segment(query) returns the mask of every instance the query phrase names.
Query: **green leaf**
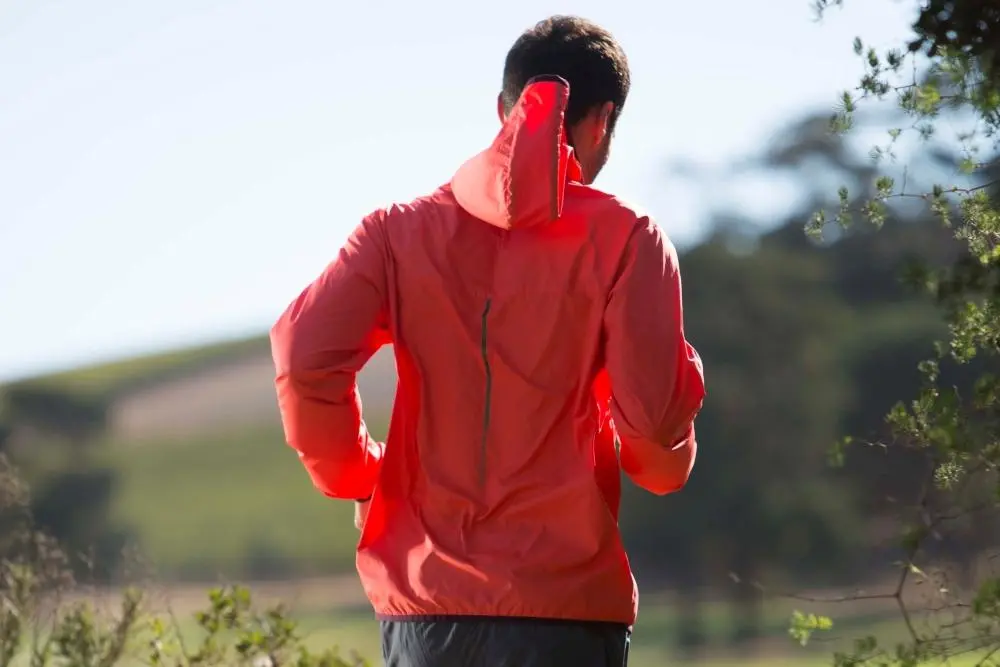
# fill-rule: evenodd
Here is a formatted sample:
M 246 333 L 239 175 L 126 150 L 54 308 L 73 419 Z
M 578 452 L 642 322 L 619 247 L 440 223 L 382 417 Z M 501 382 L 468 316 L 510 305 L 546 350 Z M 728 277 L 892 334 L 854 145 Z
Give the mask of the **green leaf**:
M 833 621 L 829 617 L 816 615 L 811 613 L 805 613 L 795 610 L 792 614 L 788 631 L 790 636 L 794 639 L 802 646 L 806 646 L 814 633 L 831 630 L 833 626 Z
M 827 222 L 826 212 L 821 210 L 816 212 L 815 212 L 805 226 L 805 231 L 808 237 L 814 240 L 820 240 L 823 234 L 823 230 Z
M 880 176 L 876 181 L 876 186 L 877 196 L 884 199 L 889 197 L 892 195 L 895 184 L 894 179 L 888 176 Z
M 828 451 L 827 456 L 828 465 L 833 468 L 841 468 L 844 466 L 846 449 L 853 443 L 853 437 L 847 436 L 836 442 Z

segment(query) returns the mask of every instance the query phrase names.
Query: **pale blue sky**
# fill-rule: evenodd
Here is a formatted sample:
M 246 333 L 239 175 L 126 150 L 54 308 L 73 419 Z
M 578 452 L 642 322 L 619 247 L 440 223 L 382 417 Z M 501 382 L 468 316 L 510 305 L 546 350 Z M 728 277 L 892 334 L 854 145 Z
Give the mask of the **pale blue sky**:
M 264 330 L 298 291 L 321 270 L 362 215 L 389 201 L 410 199 L 448 180 L 458 164 L 489 142 L 497 128 L 494 104 L 506 49 L 523 29 L 553 12 L 581 14 L 610 28 L 624 45 L 633 69 L 633 92 L 621 121 L 611 161 L 598 185 L 644 205 L 679 243 L 695 241 L 707 207 L 690 189 L 670 183 L 663 166 L 674 157 L 721 165 L 760 146 L 798 112 L 831 106 L 837 91 L 856 82 L 859 67 L 849 45 L 857 32 L 884 45 L 904 35 L 915 2 L 855 0 L 820 24 L 812 23 L 809 0 L 666 2 L 619 0 L 518 0 L 481 4 L 452 0 L 341 2 L 334 0 L 2 0 L 0 15 L 0 379 Z M 785 193 L 763 190 L 745 203 L 751 211 L 777 210 Z

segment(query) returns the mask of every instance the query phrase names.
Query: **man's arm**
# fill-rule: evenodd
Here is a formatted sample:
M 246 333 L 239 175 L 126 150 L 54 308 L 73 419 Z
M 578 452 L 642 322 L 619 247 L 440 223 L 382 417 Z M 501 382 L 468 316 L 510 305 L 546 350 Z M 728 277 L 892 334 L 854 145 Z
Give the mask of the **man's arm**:
M 368 436 L 355 376 L 381 345 L 391 342 L 386 323 L 386 249 L 383 214 L 376 212 L 363 221 L 321 276 L 301 293 L 271 329 L 271 346 L 277 374 L 276 386 L 286 442 L 297 451 L 315 486 L 328 497 L 359 500 L 371 497 L 376 483 L 384 446 Z
M 627 244 L 619 273 L 611 292 L 605 314 L 605 365 L 611 384 L 613 420 L 621 442 L 620 458 L 622 467 L 636 484 L 656 494 L 666 494 L 679 490 L 686 482 L 694 464 L 697 448 L 694 431 L 694 419 L 702 405 L 705 393 L 702 363 L 697 353 L 684 337 L 681 281 L 676 250 L 652 220 L 643 217 L 638 223 Z

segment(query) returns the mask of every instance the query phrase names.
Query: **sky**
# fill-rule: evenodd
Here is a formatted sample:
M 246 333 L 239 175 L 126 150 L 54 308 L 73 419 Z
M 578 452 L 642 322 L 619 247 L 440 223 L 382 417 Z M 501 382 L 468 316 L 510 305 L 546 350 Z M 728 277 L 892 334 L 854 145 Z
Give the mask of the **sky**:
M 479 4 L 453 0 L 342 2 L 335 0 L 1 0 L 0 5 L 0 381 L 159 350 L 264 332 L 296 294 L 324 268 L 361 217 L 380 206 L 424 194 L 447 182 L 461 162 L 490 143 L 499 126 L 494 109 L 506 51 L 520 32 L 551 13 L 582 14 L 610 29 L 624 46 L 632 68 L 633 88 L 617 130 L 612 158 L 597 185 L 647 208 L 679 246 L 697 241 L 712 203 L 704 192 L 672 181 L 667 165 L 676 160 L 721 166 L 759 150 L 789 121 L 808 110 L 832 109 L 838 91 L 855 85 L 861 71 L 850 44 L 858 33 L 874 45 L 893 45 L 906 36 L 914 1 L 851 0 L 816 24 L 808 0 L 665 2 L 629 0 L 517 0 Z M 759 188 L 741 195 L 741 208 L 764 217 L 781 205 L 782 192 Z

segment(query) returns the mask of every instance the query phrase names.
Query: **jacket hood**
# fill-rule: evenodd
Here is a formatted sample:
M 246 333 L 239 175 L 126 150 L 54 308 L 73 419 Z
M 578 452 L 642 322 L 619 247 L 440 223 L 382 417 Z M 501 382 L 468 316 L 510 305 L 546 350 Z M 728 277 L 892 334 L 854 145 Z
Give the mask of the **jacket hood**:
M 567 140 L 564 124 L 564 116 L 570 92 L 568 82 L 558 76 L 540 76 L 529 81 L 491 146 L 462 165 L 451 181 L 452 190 L 459 205 L 474 217 L 504 229 L 532 226 L 555 220 L 561 215 L 566 183 L 581 180 L 581 169 Z

